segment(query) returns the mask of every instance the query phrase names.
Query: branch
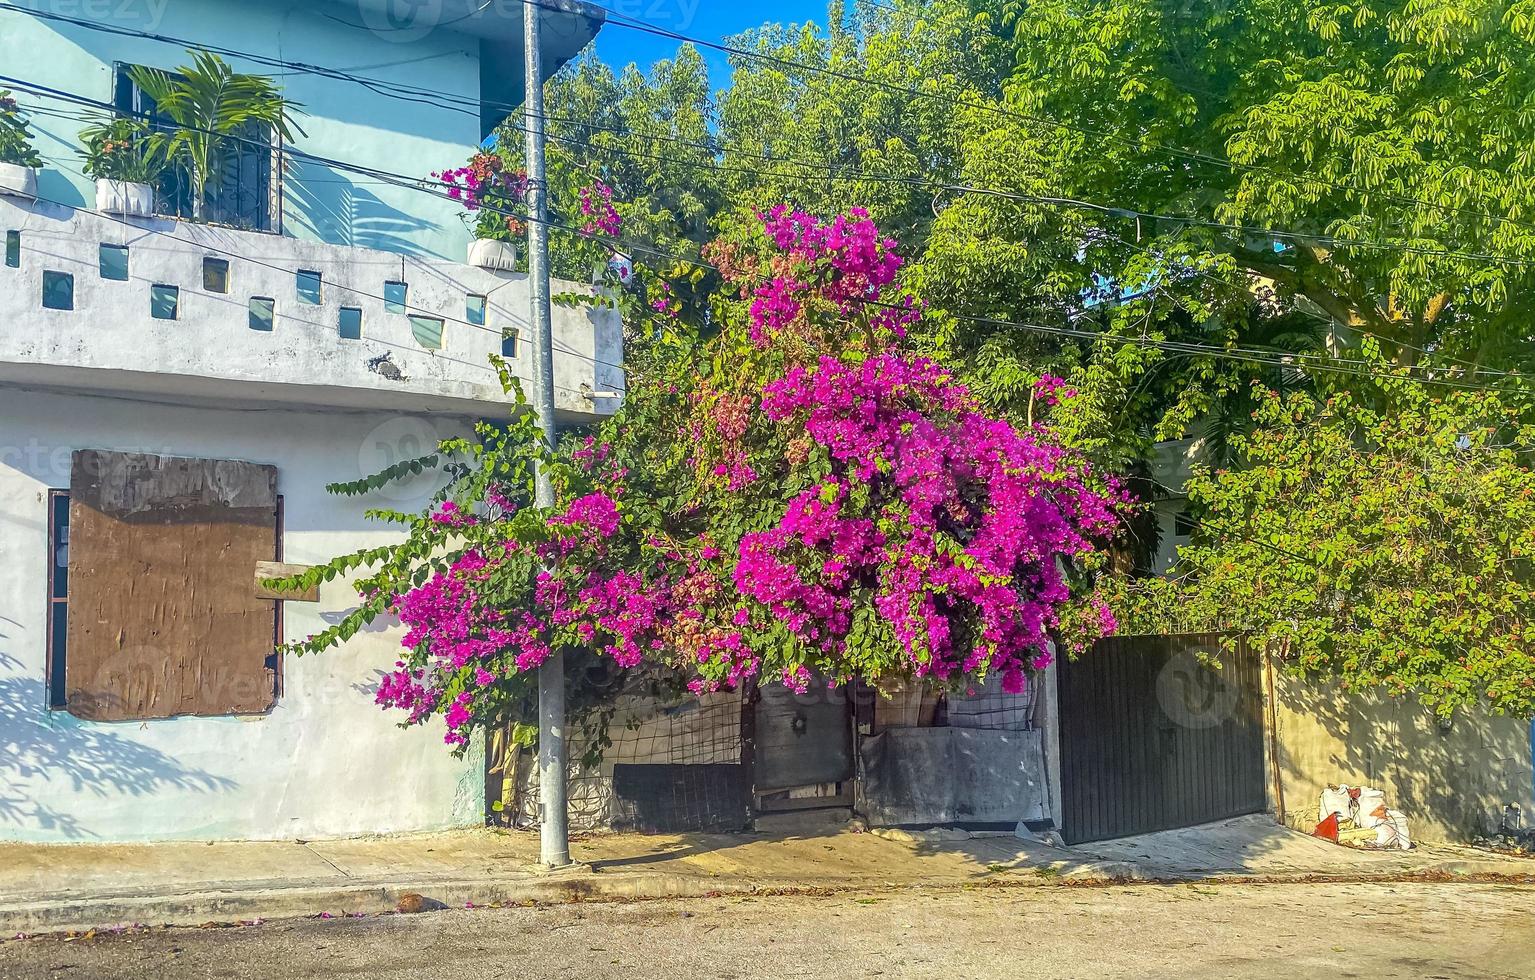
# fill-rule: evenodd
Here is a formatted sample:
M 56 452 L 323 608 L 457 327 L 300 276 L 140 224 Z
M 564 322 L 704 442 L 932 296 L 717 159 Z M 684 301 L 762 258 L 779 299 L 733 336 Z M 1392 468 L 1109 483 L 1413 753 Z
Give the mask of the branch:
M 1388 321 L 1373 302 L 1327 283 L 1310 274 L 1308 270 L 1246 249 L 1232 248 L 1230 253 L 1240 265 L 1252 272 L 1270 279 L 1309 299 L 1335 320 L 1343 325 L 1353 327 L 1368 326 L 1377 328 L 1388 327 Z M 1316 270 L 1324 267 L 1325 252 L 1308 246 Z

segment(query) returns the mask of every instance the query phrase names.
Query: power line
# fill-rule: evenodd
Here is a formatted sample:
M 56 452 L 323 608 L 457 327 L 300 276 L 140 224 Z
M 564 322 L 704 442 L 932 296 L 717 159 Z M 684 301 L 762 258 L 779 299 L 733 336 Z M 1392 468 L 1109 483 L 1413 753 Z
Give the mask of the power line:
M 1535 261 L 1488 253 L 1472 253 L 1453 250 L 1426 248 L 1403 243 L 1379 242 L 1220 222 L 1192 217 L 1164 214 L 1058 196 L 1033 195 L 971 185 L 949 183 L 922 177 L 845 170 L 825 175 L 826 179 L 849 181 L 885 182 L 987 196 L 1045 206 L 1080 208 L 1118 217 L 1154 220 L 1215 229 L 1239 235 L 1318 243 L 1332 246 L 1367 248 L 1520 266 L 1535 265 Z M 809 180 L 809 175 L 731 166 L 714 161 L 689 160 L 627 148 L 603 146 L 576 138 L 550 134 L 550 139 L 599 151 L 613 152 L 693 168 L 797 181 Z M 27 83 L 0 75 L 0 80 L 19 89 L 69 98 L 73 94 Z M 123 111 L 115 106 L 79 97 L 72 98 L 120 115 Z M 786 159 L 779 162 L 816 169 L 822 165 L 816 163 Z M 624 128 L 607 127 L 611 131 L 643 136 L 647 134 Z M 230 136 L 256 146 L 263 145 L 260 141 Z M 708 145 L 676 139 L 681 142 L 712 150 Z M 290 150 L 293 154 L 325 159 L 296 150 Z
M 1384 343 L 1390 344 L 1432 357 L 1440 357 L 1471 369 L 1470 374 L 1477 375 L 1503 377 L 1520 376 L 1518 372 L 1484 368 L 1472 362 L 1422 348 L 1401 340 L 1375 333 L 1357 325 L 1343 324 L 1346 328 Z M 1248 299 L 1253 299 L 1251 288 L 1183 262 L 1174 266 L 1219 285 L 1224 286 Z M 1105 231 L 1102 233 L 1128 247 L 1145 252 L 1164 263 L 1170 263 L 1166 252 L 1136 243 Z M 1296 307 L 1295 311 L 1329 324 L 1337 322 L 1333 317 L 1308 313 Z
M 1342 374 L 1349 376 L 1403 379 L 1402 374 L 1366 370 L 1356 371 L 1346 366 L 1308 365 L 1291 360 L 1276 360 L 1266 352 L 1093 332 L 970 315 L 949 311 L 948 315 L 956 319 L 984 325 L 1049 333 L 1097 342 L 1129 343 L 1209 357 Z M 450 199 L 444 191 L 435 190 L 426 184 L 434 183 L 445 189 L 448 185 L 348 163 L 259 140 L 199 130 L 297 158 L 375 177 L 404 188 L 431 194 L 445 200 Z M 615 239 L 611 242 L 569 225 L 550 219 L 548 225 L 615 247 L 718 271 L 718 267 L 701 260 Z M 116 112 L 116 107 L 82 96 L 0 75 L 0 83 L 58 99 Z M 1467 390 L 1497 391 L 1502 389 L 1456 381 L 1407 375 L 1404 379 Z M 481 205 L 483 210 L 525 220 L 529 218 L 506 209 Z M 899 309 L 903 306 L 862 299 L 863 304 Z M 490 329 L 471 324 L 478 329 Z
M 294 270 L 204 242 L 196 242 L 198 248 L 285 274 L 295 274 Z M 419 307 L 412 307 L 407 303 L 405 308 L 446 322 L 492 333 L 502 333 L 501 329 L 478 324 L 446 314 Z M 161 230 L 134 223 L 118 215 L 102 212 L 94 212 L 136 232 L 149 234 L 184 243 L 182 239 Z M 434 360 L 442 360 L 493 373 L 492 367 L 449 356 L 441 351 L 425 350 L 426 354 Z M 387 302 L 382 295 L 338 282 L 328 284 L 356 296 Z M 621 367 L 567 348 L 556 348 L 559 352 L 592 363 Z M 317 325 L 312 321 L 292 315 L 273 312 L 276 318 L 296 321 L 308 326 Z M 40 195 L 36 200 L 59 207 L 73 210 L 69 205 Z M 376 338 L 363 337 L 362 342 L 382 348 L 391 346 Z M 577 389 L 560 384 L 560 390 L 576 394 L 586 394 Z M 154 281 L 143 277 L 134 276 L 138 281 L 147 283 Z
M 440 350 L 424 350 L 433 361 L 444 361 L 495 374 L 495 369 L 485 364 L 453 357 Z M 291 270 L 260 261 L 243 254 L 225 251 L 203 243 L 197 243 L 199 248 L 233 257 L 280 272 L 287 273 Z M 307 327 L 319 326 L 315 321 L 289 313 L 273 310 L 273 319 L 288 321 Z M 116 220 L 135 231 L 174 238 L 156 230 L 119 219 L 116 215 L 102 213 L 100 216 Z M 382 350 L 391 349 L 391 345 L 377 338 L 364 335 L 355 342 Z M 331 285 L 353 294 L 377 298 L 365 292 L 332 281 Z M 443 315 L 443 320 L 482 329 L 491 329 Z M 130 275 L 131 280 L 147 284 L 156 283 L 155 279 L 138 275 Z M 560 390 L 574 394 L 583 395 L 580 389 L 564 385 L 556 385 Z M 233 299 L 209 296 L 216 301 L 232 305 L 244 305 Z M 48 198 L 40 197 L 36 200 L 62 207 L 68 206 Z M 22 232 L 50 237 L 45 232 L 30 232 L 28 226 L 23 226 Z M 588 361 L 592 359 L 561 348 L 561 351 Z M 437 317 L 437 313 L 416 307 L 419 312 Z
M 1032 116 L 999 106 L 969 101 L 948 94 L 928 92 L 820 65 L 807 64 L 725 43 L 694 37 L 652 24 L 588 0 L 586 5 L 603 11 L 613 26 L 639 31 L 753 60 L 765 61 L 779 66 L 813 72 L 916 97 L 997 113 L 1027 122 L 1061 128 L 1088 136 L 1097 136 L 1141 150 L 1143 144 L 1101 130 L 1096 131 L 1048 117 Z M 520 108 L 505 102 L 450 95 L 350 73 L 330 67 L 288 61 L 229 48 L 212 46 L 167 35 L 102 24 L 49 11 L 39 11 L 4 0 L 0 8 L 115 34 L 145 38 L 219 53 L 289 70 L 306 72 L 361 84 L 380 94 L 478 115 L 481 104 L 511 111 Z M 1253 232 L 1358 247 L 1398 248 L 1416 254 L 1471 258 L 1525 265 L 1533 262 L 1506 256 L 1427 249 L 1414 246 L 1397 246 L 1335 237 L 1327 238 L 1296 232 L 1278 232 L 1267 229 L 1249 229 Z M 1291 174 L 1256 165 L 1241 164 L 1207 153 L 1165 144 L 1150 144 L 1153 149 L 1191 159 L 1292 180 L 1307 180 L 1323 186 L 1344 186 L 1309 175 Z M 1407 196 L 1378 193 L 1380 198 L 1432 208 L 1472 214 L 1495 221 L 1515 223 L 1535 230 L 1535 224 L 1511 217 Z M 520 0 L 524 5 L 566 14 L 569 9 L 540 0 Z M 1128 210 L 1061 198 L 1065 203 L 1112 211 Z M 1134 211 L 1128 213 L 1174 221 L 1196 220 Z M 1242 232 L 1245 227 L 1208 221 L 1209 226 Z M 971 188 L 972 193 L 986 193 L 984 189 Z
M 954 313 L 947 314 L 959 320 L 995 327 L 1062 336 L 1094 343 L 1117 343 L 1215 359 L 1259 364 L 1321 374 L 1332 374 L 1381 380 L 1400 380 L 1470 391 L 1505 392 L 1510 389 L 1493 385 L 1481 385 L 1449 379 L 1433 378 L 1369 369 L 1368 362 L 1317 355 L 1277 355 L 1273 352 L 1240 348 L 1235 348 L 1083 330 Z M 872 305 L 899 308 L 896 304 L 864 302 Z M 1535 389 L 1521 389 L 1525 393 L 1535 393 Z
M 1124 218 L 1140 218 L 1214 229 L 1251 237 L 1267 236 L 1276 239 L 1345 247 L 1356 247 L 1521 266 L 1535 265 L 1535 261 L 1490 253 L 1476 253 L 1416 246 L 1404 243 L 1380 242 L 1221 222 L 1193 217 L 1173 215 L 1087 201 L 1067 197 L 1032 195 L 964 184 L 954 184 L 921 177 L 871 173 L 854 170 L 833 171 L 826 174 L 794 174 L 738 167 L 713 162 L 689 160 L 644 152 L 630 148 L 608 147 L 573 138 L 550 134 L 550 139 L 601 151 L 608 151 L 688 167 L 798 181 L 827 179 L 835 181 L 896 183 L 999 198 L 1037 205 L 1085 209 Z M 821 164 L 786 159 L 780 162 L 815 169 Z M 644 135 L 630 131 L 630 135 Z
M 690 36 L 632 17 L 589 0 L 583 0 L 587 5 L 603 11 L 608 24 L 696 45 L 739 57 L 771 63 L 781 67 L 814 72 L 854 83 L 872 86 L 896 93 L 1002 115 L 1037 125 L 1041 124 L 1123 144 L 1133 150 L 1142 150 L 1148 146 L 1160 152 L 1233 170 L 1244 170 L 1290 180 L 1308 180 L 1318 185 L 1336 187 L 1341 185 L 1309 175 L 1288 173 L 1259 165 L 1243 164 L 1205 152 L 1163 143 L 1149 143 L 1127 139 L 1102 130 L 1097 131 L 1046 116 L 1034 116 L 1004 107 L 957 97 L 950 93 L 933 93 L 820 65 L 812 65 L 733 45 Z M 1533 229 L 1535 225 L 1512 218 L 1438 202 L 1382 193 L 1381 197 L 1433 208 L 1474 214 L 1492 220 L 1522 224 Z M 541 0 L 519 0 L 524 4 L 555 11 L 563 9 Z
M 383 183 L 430 194 L 444 200 L 451 200 L 446 193 L 435 191 L 418 180 L 385 171 L 362 167 L 300 151 L 284 146 L 246 137 L 231 136 L 191 126 L 194 131 L 227 138 L 268 150 L 337 168 L 379 177 Z M 51 97 L 99 108 L 109 105 L 84 97 L 36 86 Z M 294 273 L 295 271 L 210 245 L 204 245 L 210 250 L 284 273 Z M 563 353 L 623 371 L 625 365 L 596 358 L 568 348 L 555 348 Z M 445 320 L 487 332 L 498 333 L 498 329 L 472 323 L 466 319 L 444 316 Z M 165 237 L 175 238 L 155 229 L 145 228 L 125 221 L 118 216 L 104 214 L 104 216 L 136 229 Z M 342 287 L 352 293 L 383 301 L 383 296 L 352 287 Z M 29 90 L 23 82 L 0 75 L 0 83 L 12 85 L 21 90 Z M 585 233 L 571 226 L 549 221 L 550 225 L 581 234 Z M 60 207 L 71 207 L 61 202 L 39 198 Z M 496 213 L 502 213 L 512 217 L 519 217 L 511 212 L 497 209 Z M 54 159 L 54 163 L 64 167 L 63 161 Z M 124 113 L 142 117 L 143 113 Z M 449 186 L 441 182 L 433 182 L 442 187 Z M 532 220 L 524 215 L 520 220 Z M 425 314 L 431 311 L 421 310 Z

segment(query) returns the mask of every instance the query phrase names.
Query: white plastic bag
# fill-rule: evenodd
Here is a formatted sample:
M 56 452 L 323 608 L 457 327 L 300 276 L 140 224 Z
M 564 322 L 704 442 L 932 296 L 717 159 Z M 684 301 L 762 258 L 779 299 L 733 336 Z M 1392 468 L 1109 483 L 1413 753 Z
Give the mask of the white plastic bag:
M 1335 787 L 1329 786 L 1322 791 L 1319 809 L 1318 824 L 1325 822 L 1329 816 L 1336 813 L 1340 820 L 1352 819 L 1352 799 L 1350 793 L 1350 787 L 1343 785 Z
M 1387 821 L 1384 815 L 1386 800 L 1384 792 L 1378 789 L 1365 787 L 1359 790 L 1357 809 L 1353 817 L 1358 827 L 1368 829 L 1376 828 Z
M 1402 812 L 1392 809 L 1387 809 L 1385 819 L 1376 826 L 1377 846 L 1387 848 L 1412 849 L 1412 844 L 1407 819 Z

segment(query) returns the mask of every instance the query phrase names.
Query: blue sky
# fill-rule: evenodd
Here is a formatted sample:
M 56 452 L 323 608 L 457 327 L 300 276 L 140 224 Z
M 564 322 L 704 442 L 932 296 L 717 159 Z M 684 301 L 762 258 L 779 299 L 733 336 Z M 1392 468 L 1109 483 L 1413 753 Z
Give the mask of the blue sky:
M 721 2 L 717 0 L 602 0 L 603 5 L 629 19 L 641 21 L 678 33 L 710 41 L 718 41 L 727 36 L 768 22 L 803 23 L 808 20 L 824 26 L 826 18 L 826 0 L 780 0 L 776 3 L 742 2 Z M 594 46 L 599 57 L 617 69 L 633 61 L 646 70 L 655 61 L 673 56 L 680 42 L 619 26 L 616 18 L 610 18 L 597 37 Z M 719 52 L 701 49 L 700 53 L 709 65 L 712 87 L 717 90 L 728 81 L 729 71 L 725 55 Z

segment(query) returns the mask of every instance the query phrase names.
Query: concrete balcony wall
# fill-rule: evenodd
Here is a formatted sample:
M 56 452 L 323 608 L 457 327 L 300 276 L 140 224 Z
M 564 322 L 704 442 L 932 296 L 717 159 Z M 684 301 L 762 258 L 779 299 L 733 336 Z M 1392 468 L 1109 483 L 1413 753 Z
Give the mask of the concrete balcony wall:
M 124 219 L 11 197 L 0 197 L 0 234 L 20 233 L 19 264 L 0 266 L 0 381 L 42 387 L 324 407 L 443 412 L 493 418 L 508 404 L 488 357 L 503 350 L 503 331 L 517 330 L 516 354 L 507 360 L 531 393 L 528 277 L 439 260 L 159 219 Z M 623 386 L 621 323 L 616 310 L 554 307 L 556 407 L 563 421 L 590 420 L 616 411 Z M 51 309 L 43 306 L 45 273 L 72 276 L 73 310 Z M 127 247 L 127 280 L 103 278 L 101 246 Z M 152 293 L 157 285 L 177 288 L 175 320 L 152 316 Z M 228 261 L 228 292 L 219 293 L 204 286 L 204 259 Z M 416 335 L 411 315 L 442 320 L 441 346 L 435 350 Z M 251 328 L 251 298 L 270 298 L 275 312 L 271 331 Z M 346 340 L 340 330 L 342 307 L 361 311 L 361 337 Z M 387 282 L 407 283 L 405 313 L 386 309 Z M 394 381 L 369 367 L 369 361 L 386 353 L 402 377 Z M 307 301 L 300 272 L 319 274 L 319 303 Z M 471 322 L 470 297 L 485 296 L 484 325 Z M 555 283 L 554 291 L 590 291 L 570 283 Z

